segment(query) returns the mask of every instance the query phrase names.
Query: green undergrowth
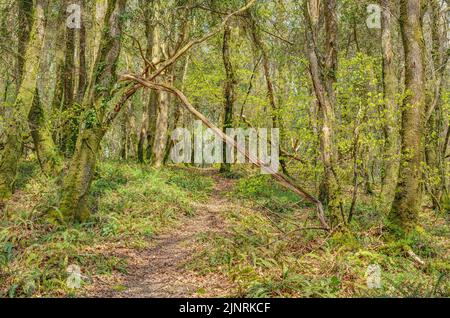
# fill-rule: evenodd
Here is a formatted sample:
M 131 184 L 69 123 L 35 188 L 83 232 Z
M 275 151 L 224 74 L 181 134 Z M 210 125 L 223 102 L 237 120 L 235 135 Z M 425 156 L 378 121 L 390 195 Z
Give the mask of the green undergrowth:
M 252 199 L 253 204 L 263 208 L 275 212 L 288 214 L 294 211 L 295 209 L 309 206 L 309 204 L 299 198 L 298 196 L 291 192 L 286 190 L 274 182 L 269 175 L 259 175 L 240 179 L 234 192 L 237 197 L 243 199 Z
M 206 247 L 189 267 L 204 273 L 219 272 L 229 277 L 236 287 L 238 297 L 444 297 L 450 296 L 449 233 L 448 222 L 441 216 L 436 215 L 432 212 L 423 212 L 420 218 L 424 228 L 418 228 L 405 238 L 397 239 L 386 233 L 382 218 L 376 216 L 376 208 L 365 203 L 358 205 L 355 220 L 345 229 L 330 233 L 308 228 L 318 226 L 313 209 L 296 202 L 298 198 L 277 187 L 266 176 L 252 176 L 239 180 L 232 195 L 237 197 L 238 202 L 222 215 L 228 225 L 227 234 L 209 234 L 199 238 Z M 378 265 L 381 270 L 381 288 L 367 288 L 367 272 L 369 265 Z M 409 250 L 414 252 L 424 264 L 423 266 L 407 254 Z
M 75 296 L 83 290 L 68 289 L 66 281 L 68 277 L 67 269 L 69 265 L 79 266 L 83 276 L 82 285 L 90 284 L 92 275 L 110 274 L 114 271 L 126 272 L 127 268 L 126 258 L 117 255 L 113 251 L 118 248 L 129 248 L 138 249 L 146 246 L 146 240 L 151 239 L 153 235 L 174 225 L 181 216 L 194 214 L 193 202 L 206 198 L 212 187 L 212 178 L 197 174 L 193 176 L 187 169 L 166 168 L 158 172 L 143 165 L 120 163 L 109 161 L 99 163 L 89 201 L 92 213 L 90 220 L 86 223 L 67 227 L 56 224 L 49 218 L 47 212 L 56 205 L 58 198 L 58 182 L 40 175 L 38 166 L 34 161 L 21 164 L 16 193 L 0 217 L 0 297 L 39 296 Z

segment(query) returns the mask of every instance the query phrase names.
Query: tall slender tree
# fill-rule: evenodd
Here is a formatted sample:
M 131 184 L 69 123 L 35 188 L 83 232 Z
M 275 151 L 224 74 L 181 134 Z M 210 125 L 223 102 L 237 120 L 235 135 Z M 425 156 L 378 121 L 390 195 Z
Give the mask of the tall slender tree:
M 280 110 L 276 102 L 274 86 L 270 69 L 270 62 L 268 49 L 262 39 L 253 11 L 248 9 L 247 14 L 247 18 L 249 22 L 250 26 L 250 31 L 251 37 L 255 46 L 261 53 L 262 59 L 262 63 L 264 74 L 265 82 L 267 89 L 267 97 L 270 107 L 270 116 L 272 120 L 272 127 L 280 129 L 282 138 L 282 125 L 280 115 Z M 287 169 L 286 164 L 284 158 L 280 158 L 280 165 L 284 173 L 287 174 Z M 281 141 L 279 146 L 281 149 Z M 280 148 L 279 151 L 281 153 Z
M 397 182 L 399 164 L 398 151 L 399 150 L 398 143 L 399 135 L 398 137 L 397 104 L 397 92 L 398 88 L 395 66 L 395 57 L 392 39 L 393 22 L 392 21 L 392 11 L 394 7 L 394 2 L 390 0 L 381 0 L 382 14 L 382 41 L 383 73 L 384 111 L 385 123 L 384 127 L 385 143 L 384 173 L 382 187 L 382 200 L 386 210 L 389 211 L 395 195 L 395 189 Z
M 222 53 L 225 70 L 226 77 L 224 85 L 224 103 L 223 126 L 223 130 L 225 134 L 227 129 L 228 128 L 232 128 L 233 122 L 233 106 L 235 102 L 235 92 L 236 78 L 231 58 L 230 46 L 231 44 L 231 35 L 232 31 L 230 26 L 228 22 L 224 29 L 223 44 Z M 229 173 L 231 169 L 231 165 L 224 160 L 224 163 L 221 164 L 220 171 L 223 173 Z M 223 158 L 226 159 L 226 152 L 227 146 L 224 142 L 223 151 Z
M 305 2 L 304 12 L 306 21 L 308 26 L 305 31 L 307 43 L 307 47 L 310 73 L 319 109 L 320 118 L 322 127 L 320 136 L 322 160 L 324 167 L 324 175 L 320 187 L 320 199 L 325 205 L 329 205 L 332 201 L 336 201 L 337 192 L 336 187 L 332 187 L 333 179 L 336 184 L 335 168 L 336 160 L 334 140 L 335 104 L 336 100 L 334 90 L 334 83 L 336 82 L 337 64 L 337 22 L 336 1 L 332 0 L 323 2 L 319 0 L 309 0 Z M 320 23 L 321 9 L 325 18 L 325 26 L 326 38 L 324 51 L 322 57 L 318 54 L 319 50 L 319 43 L 318 39 L 320 30 Z
M 403 229 L 407 231 L 413 228 L 417 223 L 421 200 L 420 190 L 421 178 L 421 164 L 423 120 L 425 96 L 424 83 L 424 47 L 421 22 L 422 12 L 421 0 L 400 0 L 400 23 L 402 39 L 405 53 L 405 80 L 406 96 L 403 101 L 402 110 L 401 141 L 401 161 L 395 199 L 393 203 L 390 215 L 392 221 Z

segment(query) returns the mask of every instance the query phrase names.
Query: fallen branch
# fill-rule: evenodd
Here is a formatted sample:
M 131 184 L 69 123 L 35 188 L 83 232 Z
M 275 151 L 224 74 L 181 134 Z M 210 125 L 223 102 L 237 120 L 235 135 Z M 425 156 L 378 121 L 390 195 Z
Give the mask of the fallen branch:
M 194 108 L 185 95 L 179 90 L 174 87 L 164 84 L 152 82 L 143 78 L 138 77 L 134 75 L 128 74 L 123 76 L 123 78 L 138 83 L 143 86 L 152 89 L 165 91 L 177 96 L 184 108 L 193 115 L 200 120 L 218 136 L 229 146 L 233 147 L 240 153 L 246 157 L 250 162 L 259 167 L 272 176 L 279 184 L 288 189 L 312 203 L 316 206 L 318 217 L 324 229 L 329 230 L 330 228 L 326 221 L 323 207 L 321 202 L 310 194 L 305 190 L 291 182 L 288 178 L 271 167 L 265 166 L 255 155 L 248 152 L 237 144 L 235 140 L 227 135 L 210 121 L 204 115 Z

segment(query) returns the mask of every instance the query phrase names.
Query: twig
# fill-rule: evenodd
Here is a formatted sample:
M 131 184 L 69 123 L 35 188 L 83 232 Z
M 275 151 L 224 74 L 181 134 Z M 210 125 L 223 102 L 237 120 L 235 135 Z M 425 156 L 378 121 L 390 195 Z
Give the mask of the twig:
M 407 250 L 408 257 L 409 255 L 414 261 L 423 266 L 424 264 L 425 266 L 425 262 L 411 250 Z
M 139 41 L 137 38 L 125 32 L 123 32 L 123 34 L 129 37 L 136 43 L 137 43 L 138 48 L 140 52 L 140 54 L 146 65 L 146 67 L 150 66 L 151 67 L 154 69 L 155 69 L 155 65 L 150 61 L 149 61 L 145 55 L 145 54 Z

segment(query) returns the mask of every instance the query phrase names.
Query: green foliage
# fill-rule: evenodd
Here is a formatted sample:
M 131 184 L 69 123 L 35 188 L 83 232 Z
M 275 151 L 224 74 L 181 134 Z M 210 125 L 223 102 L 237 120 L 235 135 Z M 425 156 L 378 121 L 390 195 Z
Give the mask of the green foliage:
M 260 297 L 264 298 L 271 297 L 282 297 L 287 294 L 295 293 L 301 295 L 301 297 L 336 297 L 340 287 L 340 279 L 335 276 L 324 279 L 309 280 L 304 276 L 288 272 L 284 272 L 281 278 L 274 280 L 269 280 L 252 285 L 249 290 L 248 297 Z
M 271 177 L 266 175 L 258 175 L 239 179 L 236 190 L 236 195 L 239 197 L 253 200 L 256 204 L 264 207 L 274 212 L 281 213 L 288 213 L 293 211 L 297 207 L 301 206 L 298 196 L 275 183 Z
M 213 182 L 211 178 L 196 174 L 194 174 L 189 170 L 178 168 L 169 168 L 160 173 L 167 181 L 167 183 L 174 185 L 184 190 L 189 191 L 190 195 L 191 195 L 197 198 L 204 198 L 211 193 L 213 186 Z
M 18 168 L 18 172 L 15 184 L 16 189 L 21 189 L 32 179 L 39 173 L 39 169 L 40 169 L 38 162 L 34 161 L 24 161 L 19 163 Z
M 229 225 L 227 235 L 205 235 L 198 239 L 205 245 L 204 249 L 189 266 L 200 272 L 220 272 L 228 276 L 236 286 L 238 293 L 234 296 L 247 297 L 427 297 L 448 297 L 450 288 L 448 260 L 446 258 L 448 224 L 431 224 L 423 221 L 429 219 L 429 215 L 423 215 L 422 222 L 428 230 L 419 228 L 407 237 L 400 240 L 383 231 L 384 227 L 382 218 L 376 217 L 376 209 L 367 204 L 361 204 L 358 208 L 359 213 L 348 229 L 337 231 L 329 235 L 310 230 L 296 231 L 292 221 L 296 224 L 306 224 L 305 219 L 311 216 L 304 210 L 292 213 L 292 219 L 277 218 L 275 214 L 265 214 L 265 210 L 250 208 L 254 206 L 253 201 L 259 198 L 273 195 L 265 177 L 252 177 L 239 180 L 235 191 L 239 196 L 239 209 L 226 212 L 223 216 Z M 366 273 L 368 266 L 377 263 L 381 269 L 381 289 L 369 289 L 366 284 Z M 408 255 L 407 250 L 413 250 L 426 264 L 421 265 Z

